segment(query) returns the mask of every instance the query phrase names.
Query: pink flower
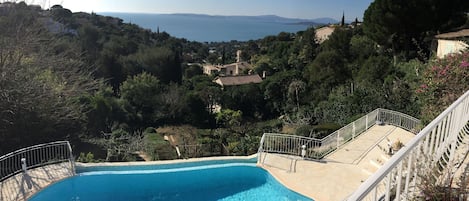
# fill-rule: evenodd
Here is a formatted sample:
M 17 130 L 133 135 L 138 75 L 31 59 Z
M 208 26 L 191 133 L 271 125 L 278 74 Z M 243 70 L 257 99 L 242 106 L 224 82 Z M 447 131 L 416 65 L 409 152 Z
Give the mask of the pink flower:
M 465 61 L 462 61 L 460 65 L 460 67 L 469 67 L 469 62 Z
M 420 87 L 420 88 L 425 89 L 429 88 L 428 87 L 428 85 L 426 84 L 422 84 Z

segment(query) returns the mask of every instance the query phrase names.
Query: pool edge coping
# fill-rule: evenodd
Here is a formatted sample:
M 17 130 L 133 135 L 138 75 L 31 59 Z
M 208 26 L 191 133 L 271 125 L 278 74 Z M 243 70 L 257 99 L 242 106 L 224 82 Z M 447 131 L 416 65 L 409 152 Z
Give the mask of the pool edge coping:
M 305 197 L 312 199 L 313 201 L 317 201 L 318 200 L 313 197 L 309 196 L 299 192 L 291 187 L 291 186 L 287 184 L 284 180 L 269 169 L 264 167 L 264 166 L 258 163 L 257 162 L 256 166 L 266 171 L 275 179 L 282 185 L 286 188 Z
M 207 161 L 226 160 L 246 160 L 253 159 L 257 157 L 257 153 L 247 156 L 224 156 L 204 157 L 200 158 L 178 159 L 170 160 L 150 161 L 146 161 L 124 162 L 108 162 L 90 163 L 86 163 L 76 162 L 76 166 L 79 167 L 92 167 L 121 166 L 128 166 L 149 165 L 153 165 L 174 164 L 182 163 L 197 162 Z

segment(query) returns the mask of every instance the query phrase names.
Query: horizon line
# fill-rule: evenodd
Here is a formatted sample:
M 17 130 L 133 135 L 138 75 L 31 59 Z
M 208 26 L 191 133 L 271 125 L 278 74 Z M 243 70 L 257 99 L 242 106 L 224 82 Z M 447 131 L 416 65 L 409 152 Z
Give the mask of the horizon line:
M 288 17 L 278 15 L 274 14 L 270 14 L 252 15 L 220 15 L 216 14 L 196 13 L 162 13 L 142 12 L 122 11 L 101 11 L 95 12 L 97 11 L 91 11 L 94 13 L 111 13 L 132 14 L 137 14 L 158 15 L 197 15 L 215 17 L 255 17 L 270 16 L 274 16 L 287 19 L 306 20 L 328 19 L 332 19 L 339 22 L 341 21 L 337 19 L 332 17 L 328 17 L 308 18 Z M 345 20 L 348 21 L 354 21 L 352 20 Z M 82 12 L 84 11 L 79 11 Z

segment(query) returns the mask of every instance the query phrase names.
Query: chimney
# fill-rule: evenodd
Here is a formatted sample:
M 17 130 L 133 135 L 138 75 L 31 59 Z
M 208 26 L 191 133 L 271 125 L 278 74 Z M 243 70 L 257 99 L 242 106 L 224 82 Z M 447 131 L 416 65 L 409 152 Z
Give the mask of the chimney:
M 237 63 L 241 62 L 241 53 L 242 51 L 241 50 L 237 50 L 236 55 L 237 55 L 236 60 Z

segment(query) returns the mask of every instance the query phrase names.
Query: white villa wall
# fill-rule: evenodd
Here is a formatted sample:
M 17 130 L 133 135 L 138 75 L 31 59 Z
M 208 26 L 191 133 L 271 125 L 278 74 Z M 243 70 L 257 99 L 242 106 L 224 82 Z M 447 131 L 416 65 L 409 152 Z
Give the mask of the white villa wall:
M 456 53 L 458 53 L 463 50 L 469 47 L 469 45 L 461 41 L 455 40 L 447 40 L 439 39 L 438 41 L 437 56 L 438 58 L 442 58 L 449 54 Z

